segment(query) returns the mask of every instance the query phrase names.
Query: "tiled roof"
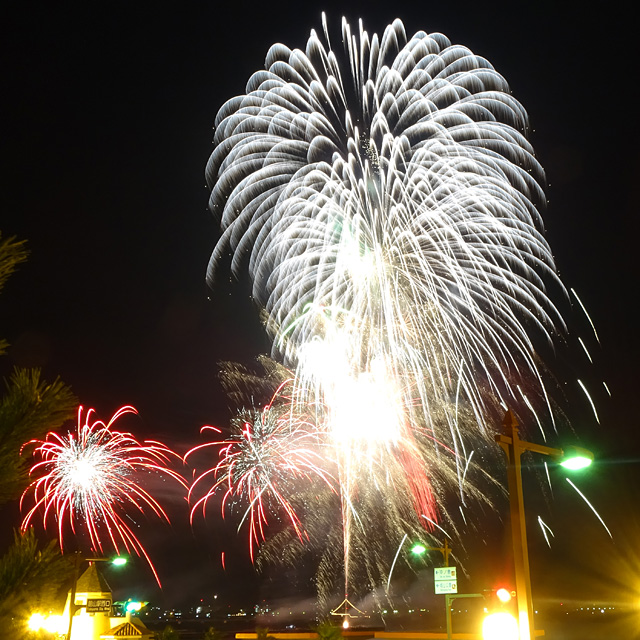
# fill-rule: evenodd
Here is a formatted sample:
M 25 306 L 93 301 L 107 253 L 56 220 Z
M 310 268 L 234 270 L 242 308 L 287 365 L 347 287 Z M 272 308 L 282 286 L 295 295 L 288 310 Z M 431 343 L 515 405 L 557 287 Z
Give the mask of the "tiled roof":
M 80 577 L 77 582 L 76 593 L 110 593 L 111 589 L 104 577 L 98 570 L 96 564 L 92 563 Z
M 107 632 L 101 635 L 101 638 L 119 638 L 124 637 L 135 638 L 139 638 L 146 635 L 150 635 L 151 631 L 142 625 L 140 625 L 127 621 L 113 628 Z

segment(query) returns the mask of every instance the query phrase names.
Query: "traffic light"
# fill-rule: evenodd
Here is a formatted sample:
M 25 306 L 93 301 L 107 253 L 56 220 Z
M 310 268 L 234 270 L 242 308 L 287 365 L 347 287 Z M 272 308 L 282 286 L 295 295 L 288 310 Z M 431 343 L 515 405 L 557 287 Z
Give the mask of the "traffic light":
M 516 592 L 507 587 L 503 586 L 495 589 L 495 596 L 498 602 L 502 605 L 507 605 L 511 600 L 515 598 Z
M 500 584 L 491 589 L 484 591 L 485 603 L 485 609 L 487 612 L 491 612 L 495 610 L 506 610 L 515 609 L 516 605 L 516 593 L 508 583 L 500 583 Z

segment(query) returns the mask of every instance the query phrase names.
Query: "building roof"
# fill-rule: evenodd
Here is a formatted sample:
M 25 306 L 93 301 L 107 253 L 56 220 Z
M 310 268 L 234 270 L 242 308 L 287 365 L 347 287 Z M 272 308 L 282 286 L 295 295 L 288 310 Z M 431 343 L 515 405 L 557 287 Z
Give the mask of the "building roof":
M 105 640 L 113 638 L 135 638 L 150 637 L 152 633 L 146 626 L 139 622 L 127 621 L 115 627 L 114 627 L 107 632 L 101 635 L 100 637 Z
M 103 575 L 99 571 L 96 563 L 91 563 L 85 572 L 80 577 L 77 582 L 76 591 L 77 594 L 84 593 L 111 593 L 111 589 Z

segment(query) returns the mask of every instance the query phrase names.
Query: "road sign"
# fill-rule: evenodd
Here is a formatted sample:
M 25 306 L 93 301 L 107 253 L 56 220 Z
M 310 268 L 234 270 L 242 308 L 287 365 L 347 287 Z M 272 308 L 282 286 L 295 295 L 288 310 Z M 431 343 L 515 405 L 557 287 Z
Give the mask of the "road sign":
M 456 580 L 457 576 L 456 571 L 457 567 L 438 567 L 434 569 L 434 580 Z
M 456 567 L 439 567 L 434 569 L 434 576 L 435 594 L 448 594 L 457 593 L 457 576 Z
M 110 612 L 112 607 L 111 599 L 105 598 L 103 599 L 88 599 L 87 602 L 86 609 L 87 613 L 106 612 Z
M 443 580 L 439 581 L 435 581 L 435 594 L 453 594 L 457 593 L 457 580 Z

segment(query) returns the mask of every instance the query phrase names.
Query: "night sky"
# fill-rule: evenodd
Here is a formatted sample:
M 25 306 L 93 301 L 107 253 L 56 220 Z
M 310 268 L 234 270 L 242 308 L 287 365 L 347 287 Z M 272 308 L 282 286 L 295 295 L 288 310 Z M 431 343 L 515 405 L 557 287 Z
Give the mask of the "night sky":
M 94 407 L 105 420 L 122 404 L 135 405 L 141 416 L 126 425 L 142 437 L 157 437 L 181 452 L 200 441 L 198 431 L 203 424 L 227 424 L 230 413 L 218 382 L 218 361 L 250 361 L 269 347 L 246 289 L 222 277 L 212 291 L 205 283 L 206 264 L 218 234 L 208 207 L 203 168 L 212 149 L 212 123 L 221 104 L 242 91 L 251 73 L 262 67 L 267 49 L 275 41 L 303 48 L 311 28 L 321 28 L 320 13 L 326 9 L 335 44 L 344 10 L 325 3 L 275 3 L 153 2 L 42 3 L 10 2 L 0 21 L 2 56 L 2 130 L 0 231 L 27 240 L 31 258 L 8 283 L 0 298 L 0 334 L 13 344 L 0 369 L 5 376 L 13 365 L 40 366 L 49 380 L 59 376 L 72 387 L 83 405 Z M 594 10 L 576 2 L 557 10 L 554 3 L 414 3 L 401 0 L 386 5 L 351 2 L 347 16 L 353 22 L 362 17 L 369 32 L 381 32 L 396 16 L 404 21 L 407 33 L 439 31 L 487 59 L 503 74 L 531 117 L 533 146 L 547 173 L 549 206 L 543 218 L 564 284 L 577 290 L 595 322 L 601 342 L 592 366 L 580 356 L 564 366 L 576 378 L 607 382 L 613 397 L 596 392 L 600 427 L 582 405 L 568 408 L 580 441 L 594 450 L 600 462 L 580 483 L 604 516 L 614 541 L 574 493 L 559 491 L 552 506 L 559 517 L 553 551 L 548 551 L 537 529 L 532 531 L 534 590 L 618 598 L 609 567 L 631 572 L 640 562 L 632 542 L 640 531 L 634 491 L 640 481 L 637 406 L 638 213 L 635 199 L 640 169 L 638 154 L 637 66 L 630 17 L 612 13 L 610 4 Z M 159 567 L 168 603 L 204 591 L 211 593 L 229 586 L 254 598 L 260 589 L 246 558 L 244 533 L 239 540 L 215 520 L 192 531 L 178 516 L 173 527 L 152 523 L 142 535 Z M 154 596 L 152 577 L 142 569 L 131 569 L 138 588 Z M 229 574 L 222 574 L 218 556 L 224 548 L 231 557 Z M 186 516 L 186 508 L 175 504 L 175 512 Z M 620 573 L 620 584 L 631 583 Z

